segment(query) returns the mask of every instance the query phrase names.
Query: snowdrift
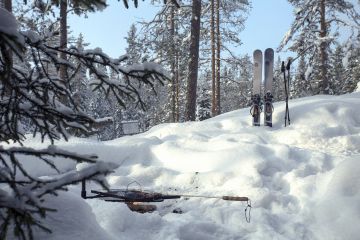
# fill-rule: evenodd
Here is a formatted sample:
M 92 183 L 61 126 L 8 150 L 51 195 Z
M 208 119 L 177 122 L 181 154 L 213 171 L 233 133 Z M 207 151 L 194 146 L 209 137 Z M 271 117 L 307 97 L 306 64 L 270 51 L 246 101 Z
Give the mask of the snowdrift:
M 81 153 L 97 153 L 101 160 L 114 162 L 121 165 L 108 179 L 112 188 L 123 188 L 135 180 L 141 184 L 143 188 L 166 193 L 175 193 L 210 195 L 236 195 L 249 197 L 252 201 L 251 224 L 245 221 L 244 210 L 246 206 L 242 203 L 210 199 L 193 198 L 167 201 L 158 204 L 159 212 L 141 214 L 132 212 L 123 204 L 106 202 L 99 200 L 84 200 L 80 198 L 80 186 L 70 186 L 70 192 L 47 202 L 61 211 L 48 216 L 47 224 L 54 229 L 54 235 L 48 235 L 37 232 L 35 239 L 194 239 L 201 240 L 228 239 L 360 239 L 360 92 L 340 96 L 318 96 L 299 99 L 290 101 L 291 126 L 283 128 L 285 106 L 283 102 L 275 103 L 274 127 L 252 127 L 248 109 L 237 110 L 202 122 L 158 125 L 145 133 L 104 142 L 74 138 L 67 142 L 57 142 L 59 147 Z M 46 175 L 47 168 L 33 167 L 32 171 L 37 171 L 39 175 Z M 77 167 L 63 162 L 61 166 L 64 170 Z M 26 144 L 32 147 L 39 147 L 40 143 L 31 141 Z M 182 214 L 174 214 L 173 209 L 182 209 Z M 89 189 L 99 188 L 90 183 Z

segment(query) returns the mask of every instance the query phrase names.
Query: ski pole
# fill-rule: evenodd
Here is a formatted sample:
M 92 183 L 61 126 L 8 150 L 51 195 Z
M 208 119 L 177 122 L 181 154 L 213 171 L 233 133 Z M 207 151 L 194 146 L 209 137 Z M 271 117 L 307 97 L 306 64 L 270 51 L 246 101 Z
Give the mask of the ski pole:
M 251 209 L 252 207 L 250 199 L 247 197 L 228 196 L 213 196 L 195 195 L 178 195 L 176 196 L 187 197 L 192 197 L 207 198 L 211 198 L 220 199 L 228 201 L 238 201 L 247 202 L 247 205 L 245 209 L 245 218 L 248 223 L 250 223 L 251 217 Z
M 283 74 L 284 81 L 285 91 L 285 100 L 286 104 L 285 117 L 285 128 L 287 125 L 287 117 L 288 101 L 288 92 L 287 87 L 286 74 L 286 70 L 284 61 L 282 61 L 281 70 L 281 71 Z
M 289 59 L 287 64 L 286 69 L 288 72 L 288 95 L 290 91 L 290 67 L 292 62 L 291 59 Z M 287 111 L 288 125 L 290 125 L 290 116 L 288 104 L 288 100 L 287 103 Z
M 245 202 L 249 201 L 249 199 L 248 197 L 244 197 L 228 196 L 212 196 L 196 195 L 177 195 L 183 197 L 187 197 L 192 198 L 190 197 L 207 198 L 220 199 L 228 201 L 245 201 Z

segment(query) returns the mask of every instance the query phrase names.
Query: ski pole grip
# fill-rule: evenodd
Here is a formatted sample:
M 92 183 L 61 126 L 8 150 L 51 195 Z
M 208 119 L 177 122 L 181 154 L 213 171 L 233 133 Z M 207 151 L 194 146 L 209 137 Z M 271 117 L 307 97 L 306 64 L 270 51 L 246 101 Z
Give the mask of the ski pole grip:
M 282 61 L 281 70 L 281 72 L 285 72 L 285 63 L 286 62 Z
M 291 59 L 289 59 L 286 67 L 286 70 L 290 70 L 291 63 Z
M 223 196 L 222 198 L 223 200 L 232 201 L 247 201 L 250 199 L 247 197 L 237 197 L 227 196 Z

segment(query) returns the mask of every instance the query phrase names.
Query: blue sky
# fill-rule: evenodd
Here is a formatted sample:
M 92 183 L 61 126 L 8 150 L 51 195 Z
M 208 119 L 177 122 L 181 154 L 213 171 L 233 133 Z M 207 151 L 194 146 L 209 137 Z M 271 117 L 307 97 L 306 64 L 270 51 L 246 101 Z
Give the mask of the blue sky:
M 139 7 L 135 9 L 132 5 L 129 10 L 124 8 L 122 1 L 110 0 L 108 2 L 110 6 L 101 12 L 89 14 L 87 18 L 75 16 L 71 16 L 68 23 L 71 27 L 71 30 L 75 36 L 82 32 L 86 42 L 90 43 L 90 48 L 101 47 L 103 51 L 112 57 L 117 57 L 125 53 L 126 43 L 124 39 L 127 35 L 130 25 L 142 19 L 152 19 L 157 9 L 151 7 L 147 4 L 150 0 L 143 2 L 139 0 Z M 293 9 L 286 0 L 252 0 L 252 9 L 246 22 L 246 27 L 244 31 L 239 33 L 243 42 L 242 46 L 238 48 L 238 53 L 252 55 L 252 52 L 256 49 L 264 50 L 269 47 L 276 49 L 285 34 L 289 28 L 293 18 Z M 280 53 L 281 57 L 285 58 L 290 53 Z

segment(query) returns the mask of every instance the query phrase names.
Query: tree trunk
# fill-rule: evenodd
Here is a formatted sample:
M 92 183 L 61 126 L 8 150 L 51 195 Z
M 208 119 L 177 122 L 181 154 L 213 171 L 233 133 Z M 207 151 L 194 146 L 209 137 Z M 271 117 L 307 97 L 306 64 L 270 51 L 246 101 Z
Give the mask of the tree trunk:
M 321 64 L 320 68 L 321 74 L 320 89 L 320 93 L 323 94 L 329 94 L 329 83 L 327 73 L 327 69 L 328 55 L 327 53 L 328 49 L 327 42 L 326 38 L 328 34 L 326 22 L 326 9 L 325 4 L 326 6 L 326 0 L 320 0 L 320 36 L 321 40 L 320 47 L 320 56 Z
M 187 88 L 187 92 L 186 115 L 186 121 L 195 121 L 196 105 L 197 83 L 198 71 L 199 51 L 200 29 L 201 5 L 201 0 L 193 0 L 192 10 L 191 29 L 190 57 L 189 66 L 189 72 Z
M 175 35 L 175 21 L 174 17 L 175 13 L 175 6 L 171 6 L 169 23 L 170 27 L 169 32 L 170 30 L 171 46 L 171 51 L 170 58 L 171 56 L 170 62 L 171 60 L 171 93 L 171 122 L 176 122 L 176 72 L 175 67 L 176 69 L 176 56 Z
M 2 2 L 4 6 L 4 8 L 10 12 L 12 12 L 12 0 L 3 0 Z
M 179 60 L 179 50 L 180 49 L 176 48 L 175 55 L 175 78 L 176 102 L 176 113 L 175 117 L 177 123 L 178 122 L 180 121 L 180 85 Z M 178 24 L 175 24 L 175 36 L 178 36 Z
M 5 64 L 6 66 L 6 70 L 4 71 L 8 74 L 4 74 L 3 78 L 4 91 L 4 95 L 9 96 L 11 93 L 11 77 L 13 65 L 13 54 L 11 50 L 12 49 L 10 49 L 3 51 Z M 12 0 L 3 0 L 2 3 L 5 9 L 11 13 L 12 13 Z
M 179 57 L 177 53 L 176 58 L 176 74 L 175 78 L 176 86 L 176 122 L 179 122 L 180 120 L 180 90 L 179 73 Z
M 215 12 L 214 0 L 211 0 L 211 19 L 210 24 L 211 44 L 211 62 L 212 90 L 212 106 L 211 113 L 212 111 L 212 116 L 216 116 L 216 85 L 215 58 Z
M 61 0 L 60 3 L 60 48 L 62 49 L 66 49 L 67 47 L 67 0 Z M 67 69 L 65 65 L 61 65 L 59 69 L 59 76 L 60 78 L 63 82 L 65 86 L 67 85 L 66 81 L 67 73 Z M 60 58 L 64 60 L 66 60 L 66 54 L 64 53 L 60 53 Z
M 216 45 L 217 45 L 216 48 L 216 115 L 218 115 L 221 113 L 220 98 L 220 56 L 221 46 L 220 19 L 220 0 L 216 0 Z

